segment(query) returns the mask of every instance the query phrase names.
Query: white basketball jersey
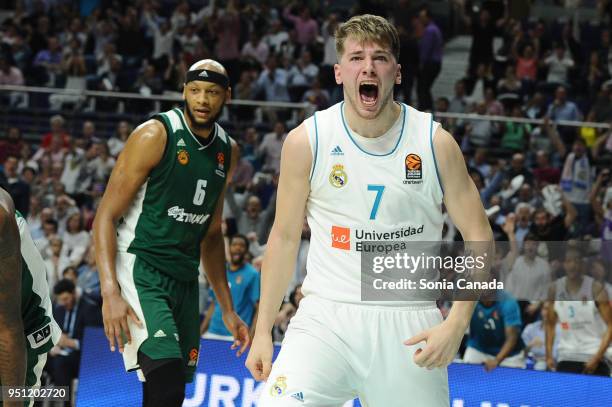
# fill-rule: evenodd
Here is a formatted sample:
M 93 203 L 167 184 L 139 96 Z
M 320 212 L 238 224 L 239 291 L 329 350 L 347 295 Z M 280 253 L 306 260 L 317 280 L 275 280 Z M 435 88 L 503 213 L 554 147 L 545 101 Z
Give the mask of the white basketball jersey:
M 566 284 L 566 276 L 556 280 L 554 309 L 557 314 L 560 327 L 560 333 L 558 345 L 558 361 L 573 361 L 586 362 L 597 352 L 607 328 L 593 300 L 593 278 L 589 276 L 583 276 L 582 284 L 577 293 L 572 294 L 567 291 Z M 610 357 L 610 347 L 606 356 Z
M 311 231 L 311 243 L 307 261 L 307 273 L 302 289 L 305 295 L 312 294 L 335 301 L 361 303 L 361 254 L 363 241 L 440 241 L 443 224 L 441 206 L 443 195 L 433 149 L 433 137 L 439 123 L 433 121 L 431 114 L 420 112 L 402 103 L 400 116 L 395 124 L 386 134 L 374 139 L 366 139 L 353 133 L 346 122 L 343 101 L 326 110 L 317 112 L 305 122 L 313 156 L 310 183 L 310 193 L 307 203 L 306 212 Z M 380 148 L 386 145 L 385 152 Z

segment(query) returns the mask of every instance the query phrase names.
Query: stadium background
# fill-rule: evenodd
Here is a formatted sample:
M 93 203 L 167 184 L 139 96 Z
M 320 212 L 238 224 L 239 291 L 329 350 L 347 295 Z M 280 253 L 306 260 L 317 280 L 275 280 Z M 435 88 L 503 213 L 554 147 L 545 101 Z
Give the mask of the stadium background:
M 280 149 L 285 132 L 316 110 L 330 106 L 342 98 L 341 89 L 332 82 L 333 27 L 353 14 L 369 12 L 391 18 L 400 31 L 403 85 L 396 90 L 399 99 L 435 113 L 437 119 L 457 138 L 486 208 L 500 207 L 490 218 L 497 241 L 508 239 L 501 226 L 509 213 L 517 215 L 517 241 L 532 229 L 534 211 L 547 203 L 541 189 L 547 184 L 560 185 L 568 157 L 576 140 L 584 140 L 587 190 L 565 192 L 576 213 L 571 228 L 555 230 L 548 240 L 582 239 L 611 240 L 602 230 L 601 210 L 609 182 L 604 173 L 612 161 L 612 137 L 608 126 L 612 119 L 612 47 L 610 43 L 612 1 L 426 1 L 444 41 L 441 51 L 441 74 L 430 79 L 421 68 L 437 59 L 424 45 L 427 21 L 419 16 L 421 2 L 405 0 L 395 1 L 252 2 L 242 1 L 28 1 L 0 0 L 0 182 L 8 188 L 29 223 L 48 268 L 51 288 L 63 277 L 74 278 L 80 294 L 99 306 L 99 282 L 90 251 L 92 221 L 108 176 L 130 130 L 154 112 L 170 108 L 179 101 L 184 72 L 194 61 L 212 56 L 225 64 L 232 78 L 233 97 L 220 122 L 240 144 L 242 159 L 230 190 L 224 215 L 227 237 L 237 232 L 247 234 L 252 243 L 251 262 L 258 270 L 272 219 Z M 537 373 L 504 369 L 491 373 L 470 370 L 484 390 L 483 399 L 470 399 L 465 405 L 487 401 L 516 405 L 524 401 L 500 397 L 535 394 L 526 387 Z M 107 377 L 95 368 L 114 358 L 96 338 L 85 336 L 78 390 L 94 395 L 96 379 L 109 385 L 124 377 L 120 369 Z M 596 391 L 600 379 L 551 373 L 538 373 L 550 398 L 573 390 Z M 296 274 L 288 293 L 303 279 L 309 232 L 305 226 Z M 293 311 L 289 302 L 274 332 L 278 341 Z M 223 366 L 225 360 L 203 350 L 202 365 Z M 504 374 L 526 386 L 488 386 Z M 580 405 L 608 405 L 609 389 L 601 388 L 600 399 Z M 545 400 L 527 401 L 541 405 L 575 405 L 570 397 L 565 402 Z M 609 279 L 609 257 L 594 251 L 591 260 L 602 260 Z M 476 397 L 477 389 L 471 381 L 461 397 Z M 202 310 L 207 302 L 206 282 L 202 279 Z M 241 363 L 230 369 L 242 382 Z M 509 182 L 520 174 L 525 181 L 517 187 Z M 457 238 L 449 223 L 446 238 Z M 45 373 L 47 383 L 53 382 L 52 368 Z M 251 216 L 257 220 L 249 224 L 238 219 Z M 539 317 L 524 313 L 525 323 Z M 91 315 L 91 324 L 99 323 L 99 315 Z M 432 89 L 433 106 L 427 97 Z

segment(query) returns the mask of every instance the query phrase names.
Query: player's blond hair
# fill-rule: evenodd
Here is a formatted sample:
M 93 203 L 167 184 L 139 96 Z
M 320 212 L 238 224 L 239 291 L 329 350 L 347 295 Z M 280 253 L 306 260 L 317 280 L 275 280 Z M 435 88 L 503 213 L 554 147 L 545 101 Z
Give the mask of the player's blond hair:
M 351 37 L 361 43 L 368 42 L 372 42 L 389 48 L 396 61 L 399 60 L 400 46 L 399 35 L 395 27 L 384 18 L 379 16 L 368 14 L 353 17 L 338 26 L 335 32 L 336 50 L 339 61 L 342 56 L 344 51 L 344 43 L 347 38 Z

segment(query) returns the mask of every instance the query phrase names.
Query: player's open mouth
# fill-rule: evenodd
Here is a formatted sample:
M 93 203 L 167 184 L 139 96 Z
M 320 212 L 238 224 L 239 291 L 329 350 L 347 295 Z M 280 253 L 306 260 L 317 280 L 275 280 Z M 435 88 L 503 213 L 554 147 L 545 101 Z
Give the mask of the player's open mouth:
M 361 83 L 359 86 L 359 91 L 360 99 L 364 105 L 369 106 L 373 106 L 376 104 L 378 97 L 378 85 L 374 83 Z
M 195 109 L 195 113 L 200 116 L 205 116 L 209 114 L 210 112 L 209 110 L 201 109 Z

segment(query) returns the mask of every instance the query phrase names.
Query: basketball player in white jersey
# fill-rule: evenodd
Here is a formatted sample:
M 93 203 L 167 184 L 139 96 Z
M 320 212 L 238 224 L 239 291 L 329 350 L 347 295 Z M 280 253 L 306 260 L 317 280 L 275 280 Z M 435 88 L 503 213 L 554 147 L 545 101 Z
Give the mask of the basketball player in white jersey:
M 468 174 L 461 152 L 451 135 L 434 122 L 431 115 L 393 101 L 393 86 L 400 83 L 399 42 L 397 31 L 385 18 L 361 14 L 339 26 L 335 36 L 338 59 L 335 69 L 335 81 L 344 86 L 344 101 L 309 118 L 289 134 L 283 146 L 277 212 L 263 261 L 261 307 L 254 340 L 246 364 L 256 380 L 267 380 L 261 395 L 259 406 L 338 406 L 358 396 L 363 406 L 449 406 L 447 367 L 454 357 L 474 309 L 474 302 L 456 302 L 445 322 L 433 301 L 373 304 L 360 301 L 360 245 L 366 233 L 391 233 L 395 240 L 440 241 L 443 223 L 442 202 L 466 241 L 491 241 L 492 233 L 476 188 Z M 311 229 L 311 242 L 307 263 L 307 275 L 302 287 L 304 297 L 286 333 L 280 353 L 272 367 L 273 347 L 270 332 L 287 286 L 292 277 L 305 212 Z
M 546 325 L 546 361 L 548 369 L 567 372 L 592 374 L 604 376 L 609 376 L 612 353 L 610 346 L 612 339 L 612 315 L 607 292 L 603 285 L 584 273 L 584 266 L 580 252 L 577 248 L 569 247 L 563 264 L 566 275 L 552 283 L 549 290 L 547 305 L 548 309 Z M 556 365 L 552 355 L 552 350 L 555 337 L 555 327 L 558 322 L 560 326 L 557 352 L 558 358 Z

